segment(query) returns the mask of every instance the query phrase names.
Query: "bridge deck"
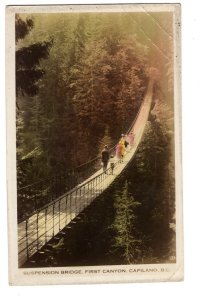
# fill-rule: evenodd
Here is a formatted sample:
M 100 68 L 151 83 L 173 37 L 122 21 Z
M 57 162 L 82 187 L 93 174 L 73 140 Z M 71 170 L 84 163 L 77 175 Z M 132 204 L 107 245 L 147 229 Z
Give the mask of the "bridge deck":
M 139 114 L 133 127 L 131 130 L 134 131 L 135 137 L 135 141 L 133 146 L 128 148 L 126 152 L 122 163 L 119 162 L 116 157 L 114 158 L 115 164 L 113 175 L 108 169 L 107 174 L 102 172 L 102 169 L 98 171 L 89 178 L 70 191 L 50 203 L 36 213 L 31 216 L 24 221 L 18 224 L 18 263 L 20 267 L 24 263 L 35 253 L 53 237 L 65 227 L 87 207 L 91 202 L 111 185 L 115 179 L 124 169 L 132 159 L 141 140 L 149 114 L 152 96 L 152 88 L 153 84 L 150 82 L 146 95 Z

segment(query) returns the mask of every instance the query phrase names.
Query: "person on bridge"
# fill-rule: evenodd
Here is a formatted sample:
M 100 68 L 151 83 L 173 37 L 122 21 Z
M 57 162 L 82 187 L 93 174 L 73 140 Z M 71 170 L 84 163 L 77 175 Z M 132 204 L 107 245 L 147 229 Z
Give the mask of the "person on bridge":
M 120 143 L 118 143 L 116 147 L 116 155 L 117 159 L 121 162 L 121 148 L 122 148 Z
M 121 161 L 122 163 L 124 158 L 125 152 L 125 142 L 124 138 L 121 138 L 120 142 L 119 142 L 121 146 Z
M 101 158 L 103 166 L 103 172 L 107 173 L 106 172 L 109 159 L 109 154 L 108 147 L 106 144 L 101 154 Z
M 129 141 L 127 133 L 124 137 L 124 143 L 125 149 L 127 149 L 129 145 Z

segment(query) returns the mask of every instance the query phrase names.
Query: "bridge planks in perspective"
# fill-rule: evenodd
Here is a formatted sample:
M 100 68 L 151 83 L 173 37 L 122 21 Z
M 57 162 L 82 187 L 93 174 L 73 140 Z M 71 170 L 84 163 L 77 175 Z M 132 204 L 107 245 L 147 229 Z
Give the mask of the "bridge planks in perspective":
M 152 100 L 153 81 L 150 81 L 142 106 L 135 122 L 131 130 L 135 135 L 135 144 L 126 152 L 123 163 L 119 163 L 115 156 L 115 166 L 113 174 L 108 174 L 102 173 L 102 169 L 98 171 L 81 184 L 50 203 L 36 213 L 29 217 L 24 221 L 18 224 L 18 264 L 20 268 L 26 261 L 44 245 L 66 226 L 76 217 L 98 196 L 110 186 L 118 175 L 121 174 L 124 169 L 133 158 L 142 137 L 149 114 Z

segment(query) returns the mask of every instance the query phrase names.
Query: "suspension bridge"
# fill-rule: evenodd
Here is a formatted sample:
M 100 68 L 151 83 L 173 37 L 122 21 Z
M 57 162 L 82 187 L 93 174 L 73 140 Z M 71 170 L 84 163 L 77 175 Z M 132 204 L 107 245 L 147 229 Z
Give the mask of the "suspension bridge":
M 147 91 L 138 113 L 134 121 L 129 130 L 129 132 L 134 132 L 134 144 L 128 148 L 125 154 L 123 162 L 120 162 L 115 155 L 114 158 L 114 169 L 112 173 L 110 167 L 105 174 L 101 168 L 75 186 L 42 207 L 33 212 L 28 216 L 18 223 L 18 265 L 20 267 L 36 253 L 46 244 L 66 227 L 70 228 L 70 224 L 73 223 L 74 219 L 100 195 L 109 187 L 128 165 L 133 158 L 136 151 L 141 141 L 145 128 L 146 123 L 148 119 L 152 101 L 153 87 L 153 80 L 150 80 Z M 115 151 L 115 147 L 111 151 L 114 155 Z

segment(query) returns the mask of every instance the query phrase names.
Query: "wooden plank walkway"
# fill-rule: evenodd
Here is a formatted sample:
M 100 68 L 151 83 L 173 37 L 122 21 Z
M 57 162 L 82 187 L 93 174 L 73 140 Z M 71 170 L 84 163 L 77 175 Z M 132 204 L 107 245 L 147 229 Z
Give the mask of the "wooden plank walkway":
M 70 191 L 50 203 L 24 221 L 18 224 L 18 263 L 19 267 L 22 265 L 34 254 L 51 239 L 64 228 L 70 224 L 73 220 L 76 217 L 98 196 L 108 188 L 124 169 L 133 158 L 142 137 L 149 114 L 152 98 L 152 94 L 153 82 L 150 81 L 147 92 L 140 110 L 140 112 L 131 130 L 135 135 L 135 140 L 134 145 L 127 150 L 125 154 L 124 160 L 121 164 L 116 157 L 114 159 L 115 165 L 113 173 L 112 175 L 108 169 L 108 174 L 103 173 L 102 169 L 98 171 L 89 178 Z

